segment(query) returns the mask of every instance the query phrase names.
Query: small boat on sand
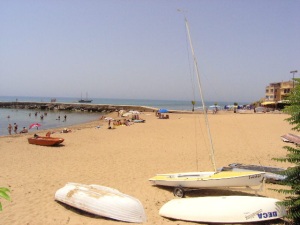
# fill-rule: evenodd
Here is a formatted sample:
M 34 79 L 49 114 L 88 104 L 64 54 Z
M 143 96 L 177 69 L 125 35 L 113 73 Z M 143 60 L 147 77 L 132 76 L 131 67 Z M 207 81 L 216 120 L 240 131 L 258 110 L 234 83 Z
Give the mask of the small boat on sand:
M 44 146 L 53 146 L 58 145 L 64 141 L 64 139 L 63 138 L 51 137 L 43 137 L 36 135 L 33 136 L 35 137 L 28 138 L 29 145 L 30 144 L 32 144 Z
M 112 188 L 93 184 L 89 185 L 74 183 L 68 183 L 63 187 L 55 192 L 55 200 L 59 201 L 71 206 L 79 209 L 99 216 L 111 218 L 117 220 L 128 222 L 137 223 L 141 223 L 146 221 L 146 215 L 143 206 L 139 200 L 135 198 L 128 195 L 124 194 L 117 190 Z
M 248 196 L 215 196 L 213 197 L 202 197 L 179 199 L 174 199 L 164 204 L 159 211 L 159 215 L 172 219 L 197 222 L 226 224 L 230 223 L 250 223 L 266 221 L 278 219 L 286 215 L 286 209 L 282 206 L 278 204 L 279 200 L 272 198 Z
M 284 175 L 279 174 L 287 169 L 276 167 L 268 166 L 256 165 L 252 165 L 237 163 L 232 163 L 227 166 L 221 168 L 220 171 L 237 171 L 235 172 L 244 171 L 261 171 L 265 172 L 265 178 L 266 182 L 271 183 L 277 183 L 286 179 L 286 176 Z
M 149 179 L 153 185 L 157 185 L 174 187 L 193 188 L 211 188 L 230 187 L 234 187 L 257 186 L 261 184 L 263 180 L 265 172 L 251 171 L 241 172 L 225 171 L 220 172 L 197 172 L 185 173 L 163 174 L 157 174 L 156 176 Z
M 284 142 L 295 143 L 293 144 L 300 145 L 300 136 L 293 134 L 289 133 L 287 134 L 286 134 L 282 136 L 281 137 Z

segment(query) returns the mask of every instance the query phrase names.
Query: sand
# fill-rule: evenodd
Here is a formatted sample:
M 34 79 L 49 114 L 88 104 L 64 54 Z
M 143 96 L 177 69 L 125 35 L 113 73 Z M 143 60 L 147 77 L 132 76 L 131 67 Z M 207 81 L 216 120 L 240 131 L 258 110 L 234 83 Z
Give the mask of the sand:
M 27 138 L 33 134 L 7 136 L 0 138 L 0 187 L 10 187 L 12 202 L 1 199 L 3 210 L 0 214 L 0 224 L 21 225 L 64 225 L 129 224 L 88 214 L 59 203 L 54 200 L 54 193 L 68 182 L 76 182 L 86 184 L 97 184 L 111 187 L 139 199 L 144 206 L 147 216 L 147 224 L 195 224 L 190 222 L 174 221 L 161 217 L 158 213 L 161 206 L 168 201 L 174 198 L 172 189 L 152 186 L 148 180 L 157 173 L 186 172 L 199 170 L 204 171 L 213 169 L 209 157 L 209 142 L 205 136 L 206 128 L 203 115 L 187 114 L 170 114 L 170 119 L 157 119 L 153 113 L 144 113 L 140 115 L 147 122 L 126 126 L 120 126 L 115 129 L 109 130 L 106 121 L 101 120 L 73 127 L 71 133 L 56 133 L 51 136 L 66 138 L 61 147 L 46 147 L 27 144 Z M 229 113 L 208 114 L 215 150 L 216 164 L 218 168 L 236 162 L 248 164 L 258 164 L 269 166 L 287 167 L 292 165 L 271 160 L 272 157 L 284 157 L 287 153 L 282 147 L 289 144 L 283 142 L 279 136 L 289 133 L 296 133 L 291 130 L 292 126 L 285 120 L 288 116 L 284 114 L 237 114 Z M 253 193 L 245 191 L 213 190 L 202 190 L 187 193 L 187 197 L 225 195 L 248 195 Z M 268 189 L 281 187 L 275 184 L 266 184 L 265 189 L 258 195 L 282 199 L 286 196 Z M 39 135 L 45 135 L 47 131 L 40 131 Z

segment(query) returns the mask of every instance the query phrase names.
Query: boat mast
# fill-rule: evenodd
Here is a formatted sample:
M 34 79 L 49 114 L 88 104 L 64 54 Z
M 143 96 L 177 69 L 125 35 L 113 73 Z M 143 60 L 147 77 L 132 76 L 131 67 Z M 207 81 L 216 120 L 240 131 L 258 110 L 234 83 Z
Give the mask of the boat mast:
M 207 115 L 206 108 L 202 91 L 202 87 L 201 83 L 199 70 L 198 67 L 197 60 L 195 55 L 191 38 L 190 33 L 189 25 L 187 20 L 185 16 L 185 23 L 189 40 L 191 50 L 194 62 L 194 66 L 197 74 L 197 78 L 199 89 L 201 100 L 203 108 L 203 113 L 204 111 L 206 125 L 209 138 L 210 145 L 211 151 L 210 157 L 215 171 L 216 173 L 216 168 L 214 154 L 214 146 L 212 140 L 210 128 L 208 121 L 208 117 Z

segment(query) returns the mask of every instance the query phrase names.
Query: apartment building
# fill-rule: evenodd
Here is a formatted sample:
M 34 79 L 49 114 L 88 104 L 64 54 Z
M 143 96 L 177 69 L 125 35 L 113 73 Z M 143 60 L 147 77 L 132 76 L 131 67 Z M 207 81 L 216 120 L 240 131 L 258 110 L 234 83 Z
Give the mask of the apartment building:
M 290 93 L 293 88 L 294 83 L 292 82 L 294 81 L 284 81 L 282 82 L 270 83 L 270 85 L 266 87 L 265 96 L 264 102 L 277 103 L 282 101 L 286 99 L 286 98 Z

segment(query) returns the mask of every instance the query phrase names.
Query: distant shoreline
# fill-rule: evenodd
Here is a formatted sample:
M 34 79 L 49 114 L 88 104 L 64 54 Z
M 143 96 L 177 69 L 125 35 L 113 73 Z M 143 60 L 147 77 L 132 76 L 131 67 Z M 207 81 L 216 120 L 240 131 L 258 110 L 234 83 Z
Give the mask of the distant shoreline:
M 14 102 L 0 102 L 0 108 L 22 109 L 43 110 L 55 110 L 78 111 L 85 111 L 105 113 L 109 113 L 121 110 L 128 110 L 126 111 L 134 110 L 144 112 L 154 112 L 160 109 L 158 108 L 148 106 L 130 105 L 120 105 L 106 104 L 84 103 L 78 103 L 56 102 L 29 102 L 25 101 L 19 102 Z M 196 111 L 188 110 L 169 110 L 169 113 L 197 113 Z
M 140 99 L 128 99 L 98 98 L 93 98 L 92 105 L 100 105 L 123 106 L 144 106 L 152 108 L 162 108 L 170 110 L 190 111 L 193 108 L 191 100 L 162 100 Z M 0 102 L 34 102 L 47 104 L 52 102 L 57 103 L 66 103 L 64 104 L 71 103 L 78 104 L 78 98 L 65 97 L 59 97 L 52 99 L 49 97 L 38 97 L 14 96 L 16 97 L 10 96 L 0 96 Z M 206 106 L 212 106 L 217 103 L 219 106 L 223 107 L 227 105 L 233 105 L 233 101 L 208 101 L 204 101 Z M 195 108 L 202 107 L 202 102 L 195 100 Z M 243 105 L 248 104 L 248 102 L 239 102 L 239 105 Z M 80 104 L 87 105 L 91 103 L 82 103 Z
M 50 129 L 60 129 L 60 127 L 66 127 L 74 125 L 83 124 L 88 121 L 97 121 L 93 115 L 97 114 L 102 115 L 108 115 L 111 113 L 122 110 L 127 111 L 151 112 L 155 112 L 159 109 L 157 108 L 145 106 L 129 105 L 116 105 L 102 104 L 88 103 L 90 104 L 82 103 L 75 103 L 59 102 L 17 102 L 0 102 L 0 110 L 16 110 L 15 113 L 19 110 L 26 110 L 25 116 L 23 118 L 21 111 L 19 114 L 13 115 L 13 112 L 7 112 L 7 115 L 3 114 L 3 115 L 0 119 L 0 136 L 7 136 L 8 134 L 7 127 L 9 123 L 17 123 L 19 127 L 19 131 L 23 127 L 29 128 L 29 125 L 36 122 L 41 123 L 41 128 L 39 131 Z M 56 118 L 61 114 L 65 114 L 69 115 L 66 123 L 62 123 Z M 169 110 L 170 113 L 192 113 L 192 111 L 173 110 Z M 46 113 L 49 115 L 44 117 L 44 120 L 40 119 L 40 113 Z M 85 118 L 90 115 L 92 116 L 91 120 Z M 38 132 L 35 130 L 29 130 L 29 132 Z M 38 116 L 34 116 L 35 112 L 38 113 Z M 32 114 L 32 117 L 28 116 L 28 114 Z
M 158 110 L 157 108 L 145 106 L 129 105 L 114 105 L 106 104 L 84 103 L 77 103 L 57 102 L 0 102 L 0 108 L 26 109 L 49 110 L 56 110 L 79 111 L 84 111 L 101 112 L 105 112 L 107 113 L 112 112 L 118 110 L 136 110 L 148 112 Z

